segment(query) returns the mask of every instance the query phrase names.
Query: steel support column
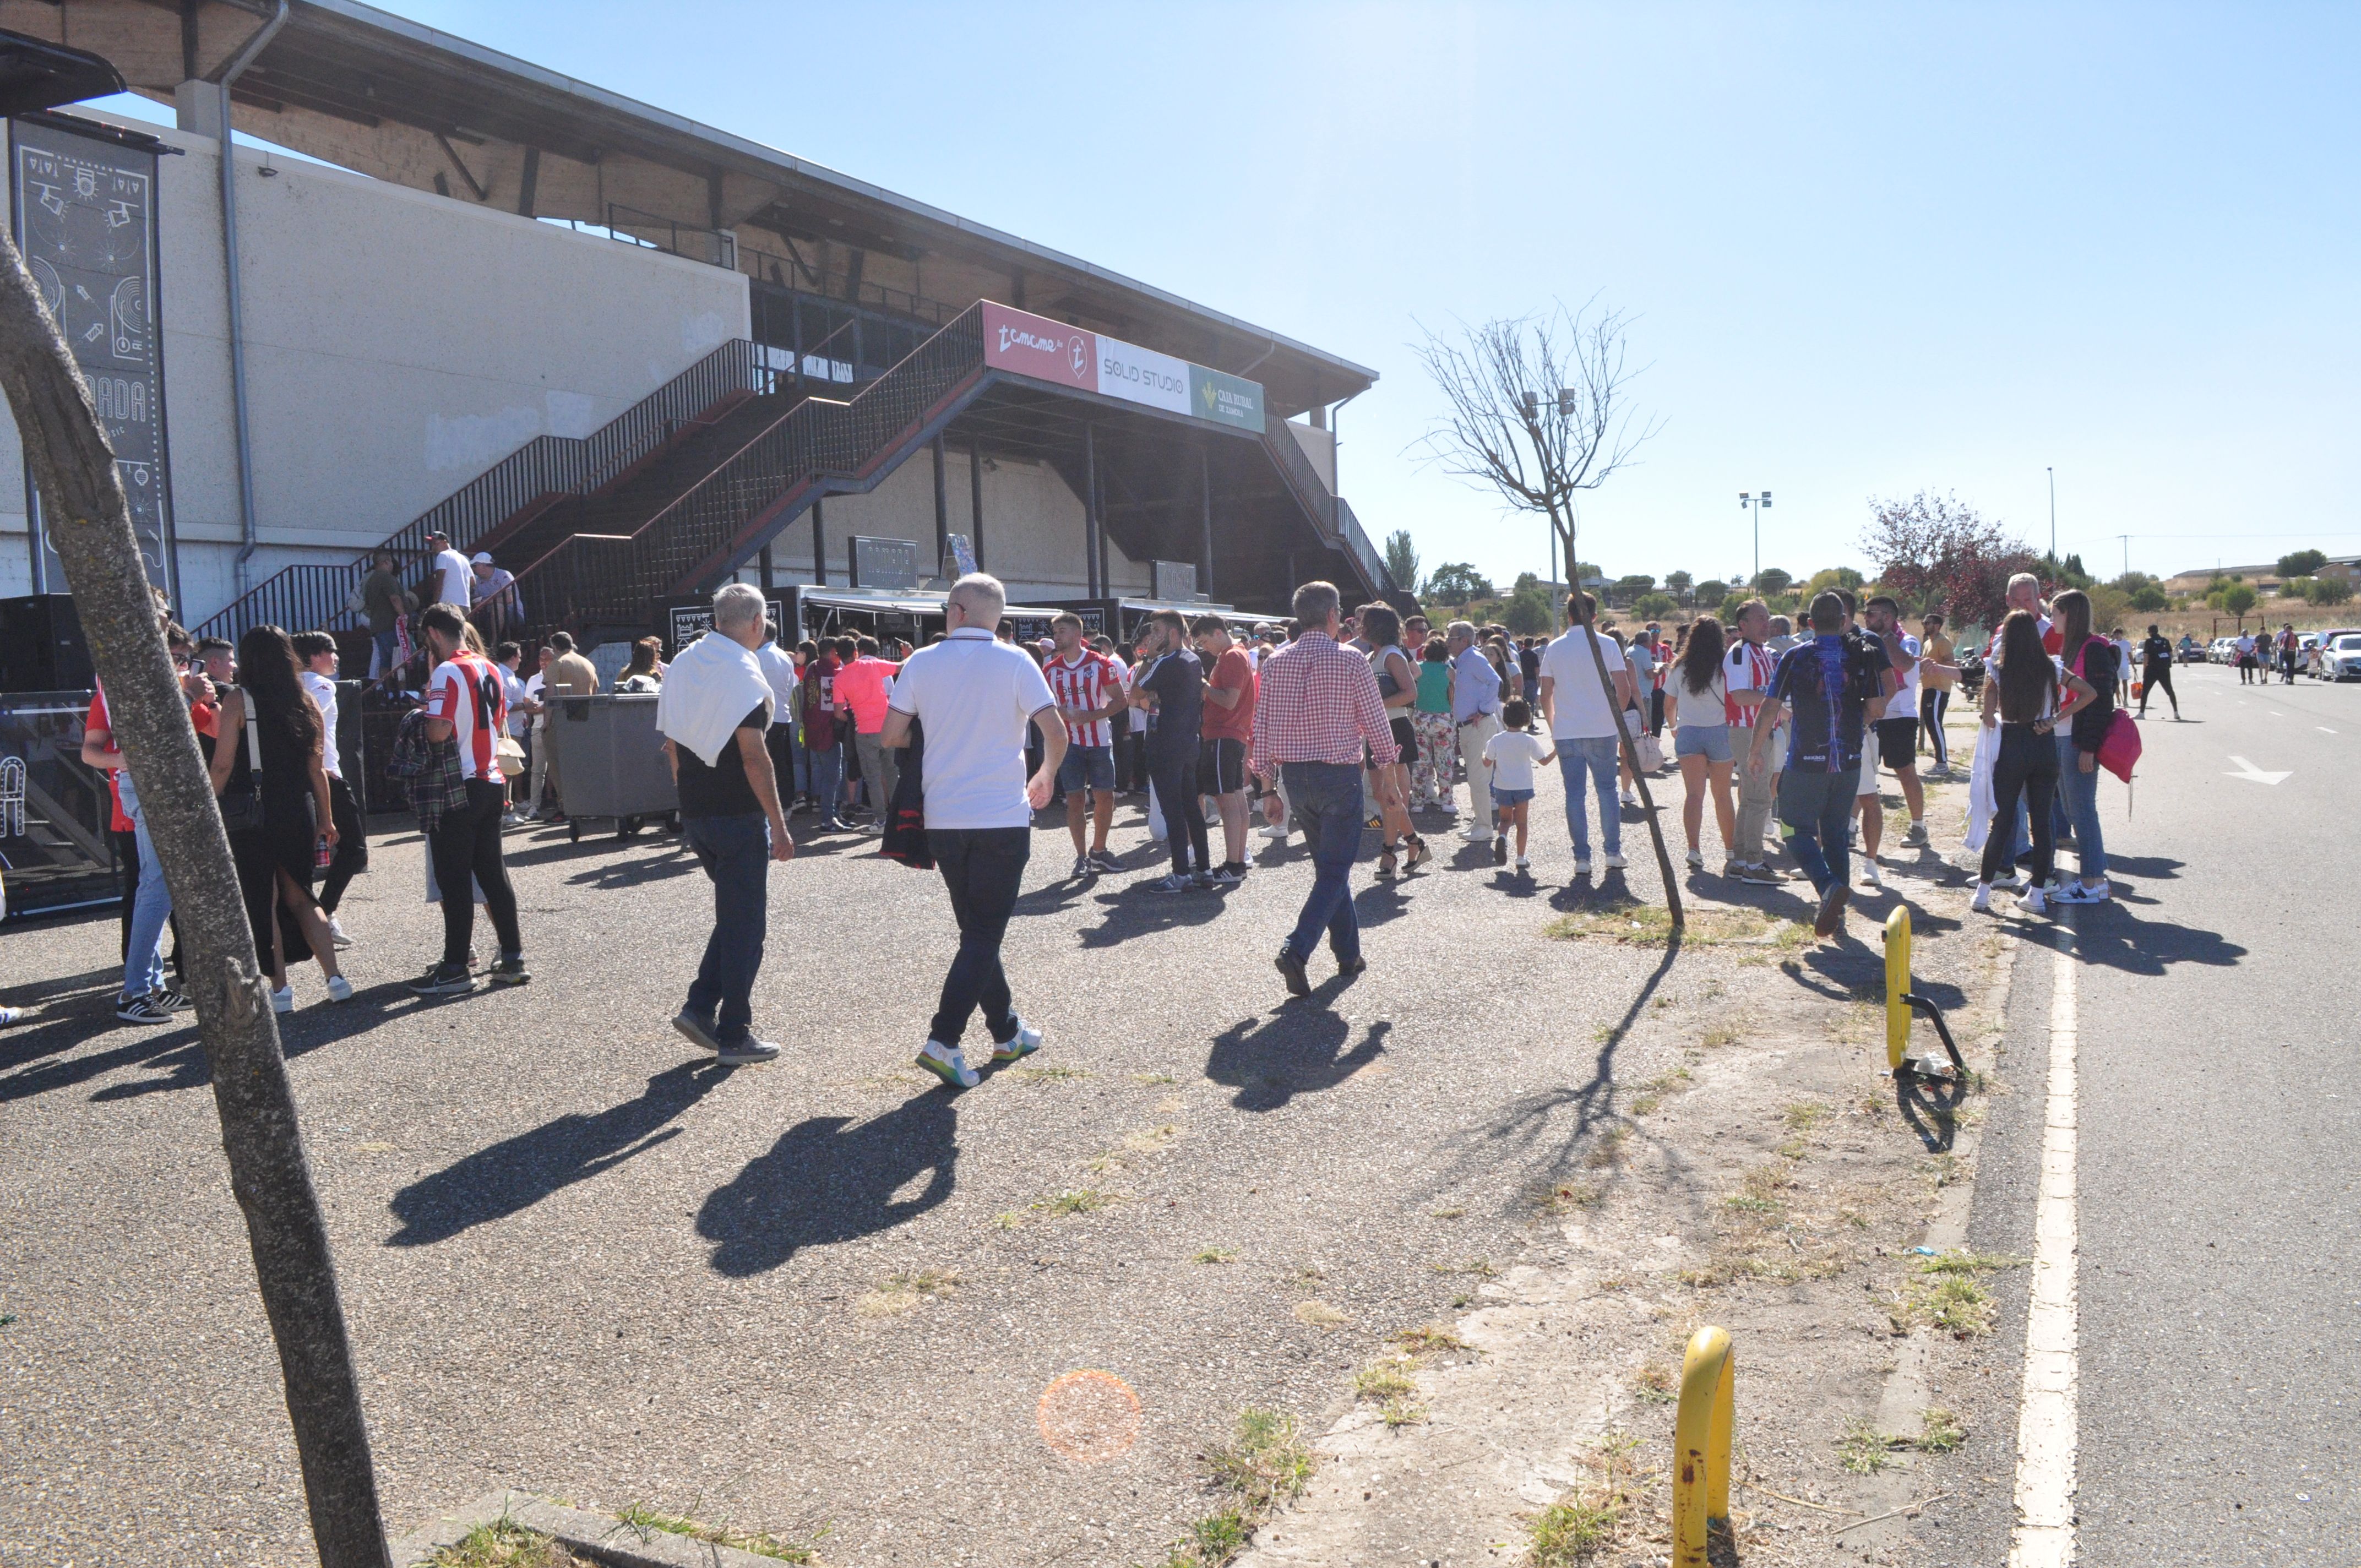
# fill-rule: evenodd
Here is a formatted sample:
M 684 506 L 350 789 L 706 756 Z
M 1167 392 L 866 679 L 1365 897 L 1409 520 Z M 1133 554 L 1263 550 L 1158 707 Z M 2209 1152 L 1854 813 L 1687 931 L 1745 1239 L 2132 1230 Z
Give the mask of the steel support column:
M 972 545 L 978 570 L 986 570 L 984 551 L 983 487 L 983 456 L 979 439 L 972 441 L 969 451 L 971 476 Z
M 946 477 L 946 453 L 944 436 L 939 433 L 930 443 L 933 468 L 934 503 L 937 543 L 937 572 L 944 571 L 944 564 L 950 554 Z
M 1210 598 L 1214 597 L 1213 586 L 1213 517 L 1210 448 L 1201 447 L 1201 513 L 1199 581 L 1199 591 Z
M 1095 599 L 1104 597 L 1102 589 L 1100 541 L 1102 526 L 1098 508 L 1099 488 L 1095 456 L 1094 427 L 1086 423 L 1084 427 L 1084 509 L 1087 598 Z
M 824 519 L 821 500 L 815 497 L 810 509 L 814 534 L 812 567 L 815 583 L 819 586 L 827 586 L 826 555 L 824 539 Z

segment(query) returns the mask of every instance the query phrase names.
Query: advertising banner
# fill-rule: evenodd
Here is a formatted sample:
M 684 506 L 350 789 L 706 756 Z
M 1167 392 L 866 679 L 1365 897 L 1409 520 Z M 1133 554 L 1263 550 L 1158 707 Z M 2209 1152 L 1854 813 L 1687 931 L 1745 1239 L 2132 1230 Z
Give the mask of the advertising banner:
M 81 371 L 115 457 L 149 582 L 179 596 L 163 406 L 163 377 L 158 314 L 156 153 L 149 148 L 74 132 L 45 120 L 11 120 L 13 224 L 19 249 Z M 54 590 L 65 587 L 52 554 L 45 556 L 42 576 Z
M 988 302 L 983 307 L 985 359 L 988 367 L 1259 434 L 1266 428 L 1260 384 L 1100 334 L 1096 334 Z

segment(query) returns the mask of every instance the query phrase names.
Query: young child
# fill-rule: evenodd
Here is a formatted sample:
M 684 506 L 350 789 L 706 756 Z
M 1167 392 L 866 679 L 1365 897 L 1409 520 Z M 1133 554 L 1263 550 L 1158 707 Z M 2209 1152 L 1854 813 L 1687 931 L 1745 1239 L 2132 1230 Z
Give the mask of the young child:
M 1529 806 L 1534 795 L 1534 765 L 1554 761 L 1557 753 L 1540 738 L 1525 732 L 1532 720 L 1532 709 L 1526 700 L 1514 697 L 1505 704 L 1502 712 L 1503 729 L 1487 741 L 1482 761 L 1490 773 L 1491 795 L 1496 810 L 1493 862 L 1498 865 L 1507 862 L 1507 830 L 1513 825 L 1516 839 L 1516 868 L 1520 872 L 1530 870 L 1527 844 Z

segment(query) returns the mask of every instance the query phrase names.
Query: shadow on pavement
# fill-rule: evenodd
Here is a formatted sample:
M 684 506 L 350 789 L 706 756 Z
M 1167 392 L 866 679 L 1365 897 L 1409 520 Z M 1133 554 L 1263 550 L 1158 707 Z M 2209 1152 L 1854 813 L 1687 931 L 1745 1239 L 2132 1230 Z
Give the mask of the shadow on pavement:
M 1114 890 L 1093 895 L 1104 911 L 1098 925 L 1082 929 L 1078 936 L 1079 946 L 1087 948 L 1111 947 L 1130 938 L 1207 923 L 1222 914 L 1223 892 L 1200 888 L 1173 894 L 1158 891 L 1153 878 L 1145 877 Z
M 1901 1116 L 1929 1154 L 1949 1153 L 1953 1147 L 1957 1128 L 1957 1111 L 1969 1091 L 1965 1081 L 1932 1081 L 1913 1076 L 1894 1080 L 1894 1101 Z
M 1367 1025 L 1359 1042 L 1345 1049 L 1353 1026 L 1348 1020 L 1326 1009 L 1283 1007 L 1267 1018 L 1244 1020 L 1216 1036 L 1204 1070 L 1207 1079 L 1235 1090 L 1232 1103 L 1241 1110 L 1258 1113 L 1279 1110 L 1299 1093 L 1321 1092 L 1334 1088 L 1383 1054 L 1390 1024 L 1380 1020 Z M 1314 990 L 1315 999 L 1342 987 L 1339 977 Z
M 2073 945 L 2077 957 L 2086 964 L 2143 975 L 2162 976 L 2177 962 L 2234 967 L 2249 950 L 2225 939 L 2219 933 L 2160 920 L 2142 920 L 2118 900 L 2103 905 L 2080 906 L 2073 923 Z
M 708 1265 L 719 1274 L 738 1278 L 768 1271 L 788 1261 L 802 1247 L 846 1241 L 891 1228 L 940 1203 L 953 1190 L 958 1151 L 952 1092 L 938 1087 L 879 1116 L 857 1124 L 841 1115 L 813 1117 L 789 1129 L 768 1152 L 751 1161 L 735 1179 L 708 1195 L 696 1218 L 697 1234 L 716 1245 Z M 894 1194 L 924 1175 L 927 1184 L 914 1196 L 897 1201 Z
M 469 1155 L 396 1192 L 390 1206 L 403 1226 L 387 1240 L 396 1247 L 433 1245 L 475 1226 L 511 1215 L 571 1185 L 595 1176 L 680 1132 L 667 1124 L 731 1075 L 731 1069 L 708 1061 L 685 1063 L 654 1075 L 638 1098 L 593 1114 L 569 1113 Z

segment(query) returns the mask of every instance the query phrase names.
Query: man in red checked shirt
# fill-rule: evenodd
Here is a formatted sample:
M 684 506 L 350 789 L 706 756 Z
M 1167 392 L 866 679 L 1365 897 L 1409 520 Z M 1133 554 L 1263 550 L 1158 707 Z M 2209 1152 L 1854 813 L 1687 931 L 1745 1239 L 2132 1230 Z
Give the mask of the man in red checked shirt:
M 1302 634 L 1260 663 L 1249 761 L 1268 784 L 1283 778 L 1288 799 L 1312 850 L 1315 879 L 1296 927 L 1274 960 L 1293 996 L 1311 993 L 1304 965 L 1323 927 L 1341 975 L 1354 975 L 1366 968 L 1348 879 L 1363 831 L 1361 790 L 1363 751 L 1378 767 L 1374 788 L 1382 806 L 1400 805 L 1400 786 L 1385 768 L 1400 756 L 1374 675 L 1366 658 L 1339 644 L 1342 600 L 1334 584 L 1314 580 L 1295 590 L 1291 610 Z M 1275 794 L 1267 799 L 1266 813 L 1277 821 L 1286 810 Z

